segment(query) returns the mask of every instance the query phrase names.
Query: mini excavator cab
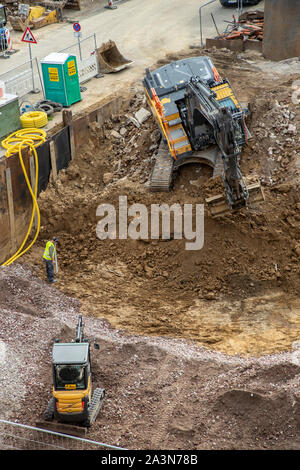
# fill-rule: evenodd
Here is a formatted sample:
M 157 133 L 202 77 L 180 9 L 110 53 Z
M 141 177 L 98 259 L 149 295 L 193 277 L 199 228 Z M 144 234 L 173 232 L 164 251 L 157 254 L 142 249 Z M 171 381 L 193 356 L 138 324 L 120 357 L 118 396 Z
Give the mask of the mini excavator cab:
M 104 399 L 105 393 L 105 389 L 96 389 L 92 397 L 92 375 L 90 353 L 90 344 L 83 336 L 83 330 L 82 317 L 79 316 L 76 332 L 76 341 L 68 343 L 62 343 L 58 340 L 54 343 L 52 353 L 53 384 L 52 397 L 48 405 L 44 415 L 46 421 L 55 420 L 70 423 L 81 423 L 88 427 L 94 422 L 101 407 Z M 94 348 L 99 349 L 98 343 L 94 343 Z

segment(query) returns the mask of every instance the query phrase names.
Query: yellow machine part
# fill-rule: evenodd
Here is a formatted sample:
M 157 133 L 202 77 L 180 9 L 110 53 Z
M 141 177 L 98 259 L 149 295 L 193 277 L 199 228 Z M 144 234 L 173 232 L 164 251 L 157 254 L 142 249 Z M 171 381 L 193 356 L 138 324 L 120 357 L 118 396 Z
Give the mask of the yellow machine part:
M 55 391 L 53 388 L 53 396 L 58 400 L 57 405 L 57 411 L 60 413 L 80 413 L 83 411 L 82 406 L 82 401 L 84 397 L 88 394 L 88 390 L 81 391 L 77 390 L 71 391 Z
M 83 410 L 82 405 L 82 401 L 84 397 L 88 395 L 91 401 L 91 379 L 89 378 L 88 384 L 88 388 L 84 390 L 60 390 L 58 391 L 53 388 L 53 396 L 58 400 L 57 405 L 57 411 L 60 413 L 81 413 Z
M 27 20 L 28 22 L 32 20 L 33 19 L 37 19 L 41 17 L 44 13 L 46 10 L 44 7 L 40 6 L 34 6 L 30 8 L 29 14 Z
M 223 83 L 222 85 L 218 85 L 210 89 L 215 92 L 217 101 L 221 101 L 225 99 L 230 98 L 234 103 L 237 108 L 240 108 L 238 101 L 235 96 L 233 91 L 229 85 L 228 83 Z
M 179 116 L 179 112 L 168 116 L 167 119 L 164 115 L 163 110 L 163 104 L 167 103 L 171 101 L 168 97 L 164 98 L 160 101 L 162 107 L 161 114 L 158 110 L 156 105 L 155 100 L 151 99 L 145 87 L 146 98 L 155 119 L 161 129 L 165 139 L 166 139 L 169 149 L 170 153 L 173 158 L 177 159 L 177 155 L 191 151 L 191 147 L 184 129 L 181 123 L 174 126 L 169 124 L 173 119 L 177 119 Z M 173 131 L 180 131 L 181 137 L 173 139 L 172 134 Z
M 45 11 L 38 16 L 37 17 L 33 17 L 29 20 L 28 21 L 33 29 L 37 29 L 44 26 L 50 24 L 59 22 L 58 21 L 57 9 L 50 11 Z

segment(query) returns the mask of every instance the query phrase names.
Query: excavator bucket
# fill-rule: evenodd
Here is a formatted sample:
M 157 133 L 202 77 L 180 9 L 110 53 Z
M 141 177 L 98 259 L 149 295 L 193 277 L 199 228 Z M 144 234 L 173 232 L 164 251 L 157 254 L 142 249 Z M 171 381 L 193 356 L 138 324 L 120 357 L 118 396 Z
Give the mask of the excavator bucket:
M 9 20 L 12 27 L 14 31 L 20 31 L 24 32 L 26 29 L 28 25 L 26 21 L 27 20 L 23 21 L 20 17 L 16 16 L 9 16 L 8 19 Z
M 82 438 L 86 437 L 87 432 L 88 428 L 83 426 L 75 425 L 68 424 L 56 422 L 48 422 L 45 421 L 41 422 L 36 422 L 36 427 L 49 431 L 65 434 Z
M 114 41 L 111 40 L 102 44 L 98 49 L 98 59 L 100 71 L 102 73 L 106 73 L 119 72 L 133 63 L 133 61 L 127 59 L 121 54 Z
M 224 195 L 217 195 L 206 199 L 207 206 L 210 214 L 212 218 L 217 218 L 226 215 L 233 211 L 227 203 Z M 259 183 L 254 183 L 246 186 L 249 194 L 249 198 L 247 202 L 247 207 L 251 207 L 251 205 L 256 203 L 263 202 L 265 198 L 263 190 Z

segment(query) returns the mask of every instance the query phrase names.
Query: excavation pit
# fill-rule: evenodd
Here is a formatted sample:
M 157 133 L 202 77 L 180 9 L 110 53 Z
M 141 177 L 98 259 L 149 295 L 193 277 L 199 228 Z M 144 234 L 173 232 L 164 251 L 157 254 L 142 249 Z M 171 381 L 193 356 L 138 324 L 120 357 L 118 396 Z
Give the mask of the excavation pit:
M 40 276 L 44 277 L 41 255 L 45 241 L 54 234 L 60 237 L 58 251 L 60 267 L 57 286 L 63 292 L 80 300 L 82 313 L 88 316 L 104 318 L 114 327 L 133 334 L 171 337 L 190 340 L 198 344 L 227 354 L 264 355 L 290 350 L 300 334 L 299 266 L 300 202 L 297 186 L 299 179 L 298 142 L 292 140 L 291 119 L 295 125 L 300 119 L 299 111 L 290 100 L 291 82 L 284 77 L 259 79 L 264 74 L 232 53 L 214 52 L 213 59 L 220 73 L 228 78 L 241 101 L 250 103 L 251 114 L 248 124 L 252 137 L 242 154 L 241 167 L 243 174 L 251 181 L 262 180 L 266 199 L 264 203 L 214 221 L 205 213 L 205 241 L 202 250 L 186 251 L 185 241 L 172 238 L 168 240 L 99 240 L 96 235 L 97 218 L 96 211 L 99 204 L 105 203 L 117 206 L 119 195 L 127 196 L 128 204 L 140 203 L 150 208 L 151 204 L 202 204 L 207 197 L 223 191 L 221 178 L 213 178 L 209 166 L 193 164 L 180 168 L 172 191 L 168 193 L 150 193 L 148 184 L 159 143 L 159 133 L 151 116 L 138 128 L 130 117 L 146 105 L 143 90 L 138 86 L 132 97 L 129 109 L 111 118 L 104 126 L 104 136 L 97 123 L 91 123 L 87 142 L 67 169 L 60 172 L 58 181 L 40 195 L 42 228 L 39 240 L 26 260 L 36 266 Z

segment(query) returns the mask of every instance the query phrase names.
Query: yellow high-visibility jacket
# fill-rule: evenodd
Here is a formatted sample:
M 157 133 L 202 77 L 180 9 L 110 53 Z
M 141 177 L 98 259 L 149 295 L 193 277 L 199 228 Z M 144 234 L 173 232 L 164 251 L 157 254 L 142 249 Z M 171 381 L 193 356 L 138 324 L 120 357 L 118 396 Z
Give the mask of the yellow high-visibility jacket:
M 43 256 L 44 259 L 49 260 L 54 260 L 55 256 L 55 246 L 53 242 L 49 241 L 46 244 L 45 250 Z

